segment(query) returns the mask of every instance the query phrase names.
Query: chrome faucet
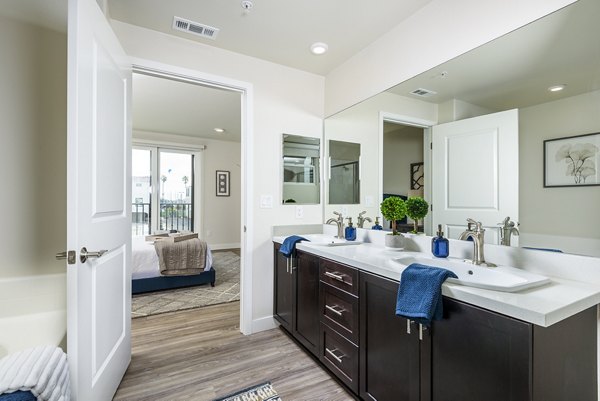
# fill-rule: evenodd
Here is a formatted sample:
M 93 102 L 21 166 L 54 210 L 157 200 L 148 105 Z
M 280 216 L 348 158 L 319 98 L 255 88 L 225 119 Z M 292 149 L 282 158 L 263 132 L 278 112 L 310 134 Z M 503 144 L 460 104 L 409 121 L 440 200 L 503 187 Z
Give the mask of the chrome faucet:
M 334 223 L 337 224 L 338 231 L 337 238 L 342 239 L 345 237 L 344 232 L 344 220 L 342 214 L 338 212 L 335 211 L 332 213 L 338 216 L 337 218 L 331 218 L 326 221 L 326 224 L 330 224 Z
M 372 219 L 369 217 L 363 217 L 364 214 L 366 214 L 366 211 L 362 211 L 364 212 L 359 213 L 357 220 L 357 227 L 362 229 L 365 221 L 372 223 Z
M 511 236 L 514 235 L 519 236 L 519 231 L 518 227 L 519 223 L 516 223 L 510 220 L 510 217 L 506 217 L 503 222 L 498 224 L 501 228 L 501 245 L 511 246 Z
M 462 233 L 459 238 L 461 240 L 467 240 L 470 238 L 473 242 L 474 246 L 473 259 L 464 261 L 477 265 L 490 267 L 494 267 L 497 265 L 490 263 L 486 262 L 484 256 L 484 237 L 485 229 L 482 228 L 482 222 L 477 222 L 470 218 L 467 219 L 468 225 L 467 230 Z

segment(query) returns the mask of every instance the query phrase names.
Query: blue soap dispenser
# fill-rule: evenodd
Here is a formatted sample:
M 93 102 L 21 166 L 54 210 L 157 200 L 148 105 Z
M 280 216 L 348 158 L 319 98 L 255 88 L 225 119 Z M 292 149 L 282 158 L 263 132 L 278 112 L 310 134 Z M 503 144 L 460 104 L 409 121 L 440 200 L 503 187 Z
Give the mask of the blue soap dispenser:
M 349 241 L 353 241 L 356 240 L 356 229 L 357 228 L 353 227 L 352 218 L 348 216 L 348 225 L 345 229 L 345 239 Z
M 379 217 L 376 217 L 375 219 L 375 223 L 372 227 L 373 230 L 381 230 L 384 228 L 380 225 L 379 221 Z
M 444 258 L 448 257 L 449 253 L 449 243 L 448 239 L 443 237 L 443 233 L 441 223 L 438 226 L 437 236 L 432 238 L 432 254 L 436 257 L 440 258 Z

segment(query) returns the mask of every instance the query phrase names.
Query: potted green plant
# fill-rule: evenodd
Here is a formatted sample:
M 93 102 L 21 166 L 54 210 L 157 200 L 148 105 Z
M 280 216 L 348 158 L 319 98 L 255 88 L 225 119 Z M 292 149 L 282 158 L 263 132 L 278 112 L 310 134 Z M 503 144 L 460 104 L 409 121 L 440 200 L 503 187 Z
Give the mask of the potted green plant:
M 392 227 L 392 233 L 385 236 L 385 244 L 387 247 L 398 248 L 402 247 L 404 238 L 397 230 L 396 221 L 403 219 L 406 215 L 406 207 L 405 203 L 401 198 L 392 196 L 385 199 L 380 205 L 380 209 L 382 214 L 385 219 L 391 221 Z
M 410 218 L 414 220 L 414 229 L 411 233 L 418 233 L 418 220 L 425 218 L 429 210 L 429 206 L 427 202 L 421 197 L 409 197 L 406 202 L 406 215 Z

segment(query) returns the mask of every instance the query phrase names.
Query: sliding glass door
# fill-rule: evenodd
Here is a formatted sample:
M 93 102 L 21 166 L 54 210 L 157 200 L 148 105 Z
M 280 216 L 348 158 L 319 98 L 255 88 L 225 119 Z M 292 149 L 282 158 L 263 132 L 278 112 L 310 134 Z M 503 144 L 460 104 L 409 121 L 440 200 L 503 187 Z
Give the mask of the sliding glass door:
M 194 231 L 194 220 L 195 208 L 194 204 L 195 182 L 194 170 L 195 152 L 148 146 L 134 146 L 132 153 L 132 235 L 146 235 L 159 231 Z

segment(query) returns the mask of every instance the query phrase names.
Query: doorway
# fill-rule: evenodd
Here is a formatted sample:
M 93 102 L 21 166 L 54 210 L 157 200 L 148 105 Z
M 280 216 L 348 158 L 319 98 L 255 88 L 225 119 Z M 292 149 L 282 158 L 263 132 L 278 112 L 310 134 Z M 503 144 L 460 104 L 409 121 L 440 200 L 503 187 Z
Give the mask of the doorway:
M 133 145 L 145 149 L 153 149 L 157 154 L 155 164 L 156 172 L 148 185 L 152 186 L 157 190 L 152 191 L 157 206 L 148 212 L 149 223 L 143 227 L 159 227 L 165 222 L 160 203 L 165 203 L 167 196 L 161 198 L 161 190 L 168 190 L 167 181 L 186 188 L 175 189 L 172 198 L 176 201 L 189 201 L 192 212 L 185 219 L 201 239 L 206 240 L 213 251 L 235 247 L 239 263 L 240 331 L 248 335 L 251 330 L 251 258 L 247 257 L 247 245 L 249 238 L 244 229 L 249 223 L 251 202 L 247 195 L 248 189 L 252 185 L 248 170 L 251 158 L 251 132 L 250 120 L 252 105 L 252 92 L 249 84 L 212 76 L 195 71 L 145 60 L 134 60 L 133 115 Z M 153 124 L 136 126 L 136 76 L 142 81 L 147 80 L 181 87 L 181 93 L 163 87 L 157 94 L 142 93 L 142 98 L 150 104 L 145 106 Z M 169 168 L 160 170 L 160 152 L 189 154 L 193 159 L 190 174 L 175 177 L 175 170 L 171 170 L 172 177 L 168 176 Z M 151 104 L 157 99 L 172 100 L 168 118 L 161 118 Z M 218 196 L 216 185 L 219 172 L 227 172 L 227 196 Z M 177 127 L 166 135 L 164 125 L 166 119 Z M 215 122 L 221 114 L 226 114 L 226 118 L 221 117 L 222 124 Z M 186 121 L 186 115 L 193 117 L 191 121 Z M 215 272 L 218 284 L 220 272 Z M 227 107 L 227 113 L 220 112 Z M 132 198 L 132 208 L 136 207 Z M 199 91 L 206 92 L 198 96 Z

